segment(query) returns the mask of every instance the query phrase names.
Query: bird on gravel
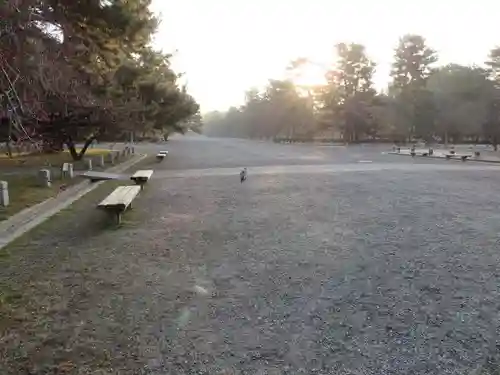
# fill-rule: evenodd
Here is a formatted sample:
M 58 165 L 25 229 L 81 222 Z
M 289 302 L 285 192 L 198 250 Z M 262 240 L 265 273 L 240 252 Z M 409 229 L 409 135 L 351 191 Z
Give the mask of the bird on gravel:
M 240 173 L 240 182 L 243 183 L 247 178 L 247 168 L 245 167 Z

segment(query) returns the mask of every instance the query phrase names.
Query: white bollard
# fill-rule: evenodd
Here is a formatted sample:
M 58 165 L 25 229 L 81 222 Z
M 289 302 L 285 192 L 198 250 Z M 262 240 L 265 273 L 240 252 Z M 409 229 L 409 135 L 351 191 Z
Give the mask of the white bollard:
M 91 171 L 92 169 L 92 159 L 85 159 L 85 163 L 87 170 Z
M 71 163 L 68 164 L 67 177 L 71 179 L 72 178 L 74 177 L 74 173 L 73 164 Z
M 10 202 L 9 202 L 8 183 L 9 182 L 4 181 L 0 181 L 0 205 L 4 207 L 6 207 L 8 206 Z
M 38 181 L 40 186 L 45 187 L 49 187 L 51 186 L 50 171 L 46 169 L 43 169 L 38 172 Z
M 113 152 L 109 152 L 108 155 L 108 160 L 110 164 L 114 164 L 115 162 L 115 154 Z
M 98 155 L 96 161 L 97 161 L 97 165 L 100 167 L 105 167 L 105 162 L 104 155 Z

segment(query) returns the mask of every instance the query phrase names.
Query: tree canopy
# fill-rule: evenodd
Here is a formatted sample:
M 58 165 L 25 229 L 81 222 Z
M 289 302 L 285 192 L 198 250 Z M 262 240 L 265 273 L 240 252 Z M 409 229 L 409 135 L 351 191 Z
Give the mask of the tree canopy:
M 395 46 L 389 84 L 384 90 L 376 91 L 373 82 L 376 65 L 363 45 L 355 43 L 341 43 L 335 46 L 335 59 L 325 69 L 325 83 L 306 87 L 295 84 L 293 78 L 301 75 L 301 69 L 308 64 L 315 64 L 302 57 L 292 61 L 286 69 L 293 72 L 290 79 L 281 81 L 271 80 L 266 88 L 259 90 L 253 89 L 248 92 L 244 105 L 222 112 L 211 112 L 204 115 L 204 131 L 206 135 L 257 138 L 331 138 L 348 142 L 374 141 L 378 140 L 404 142 L 420 140 L 432 142 L 454 142 L 469 141 L 498 143 L 500 138 L 500 47 L 492 49 L 484 68 L 454 64 L 438 66 L 438 54 L 429 46 L 423 36 L 410 34 L 401 37 Z
M 79 141 L 91 142 L 95 137 L 105 137 L 110 134 L 114 137 L 131 133 L 143 134 L 150 131 L 169 132 L 184 132 L 190 118 L 198 113 L 200 107 L 179 82 L 180 75 L 173 71 L 170 62 L 171 56 L 151 48 L 151 39 L 159 23 L 149 9 L 151 0 L 15 0 L 0 3 L 0 115 L 3 119 L 0 134 L 4 141 L 28 140 L 38 142 L 42 147 L 60 150 L 64 144 L 74 151 L 74 142 Z M 83 155 L 73 153 L 76 159 Z

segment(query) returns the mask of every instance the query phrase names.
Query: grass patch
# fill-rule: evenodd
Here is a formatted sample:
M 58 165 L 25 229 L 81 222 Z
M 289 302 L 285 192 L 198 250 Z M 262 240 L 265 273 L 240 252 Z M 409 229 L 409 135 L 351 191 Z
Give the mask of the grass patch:
M 78 163 L 73 160 L 68 150 L 57 153 L 43 153 L 21 154 L 13 154 L 13 158 L 9 158 L 8 155 L 0 154 L 0 168 L 36 167 L 49 166 L 61 166 L 62 164 L 67 162 L 72 163 Z M 101 155 L 106 155 L 111 150 L 101 149 L 88 149 L 84 156 L 85 157 L 93 157 Z
M 37 180 L 36 171 L 32 171 L 20 174 L 2 174 L 0 171 L 0 180 L 7 181 L 9 186 L 10 205 L 7 207 L 0 207 L 0 221 L 6 220 L 11 216 L 25 209 L 42 202 L 50 198 L 57 196 L 62 185 L 71 186 L 84 180 L 76 175 L 73 179 L 62 179 L 61 174 L 61 169 L 58 167 L 43 166 L 43 168 L 49 169 L 51 174 L 52 184 L 51 188 L 44 188 L 39 186 Z M 74 163 L 74 171 L 87 170 L 83 161 Z M 138 169 L 138 165 L 150 164 L 153 159 L 147 158 L 129 169 L 134 171 Z M 64 160 L 68 161 L 69 154 L 62 153 L 49 156 L 58 156 L 60 161 Z M 93 149 L 91 155 L 99 155 L 99 152 L 108 152 L 107 150 L 99 149 Z M 104 167 L 94 166 L 93 170 L 98 171 L 103 170 L 111 166 L 109 163 Z M 122 159 L 118 163 L 126 161 Z M 30 158 L 36 158 L 31 155 Z M 40 161 L 40 155 L 37 160 Z M 0 161 L 0 169 L 1 167 L 1 159 Z
M 8 207 L 0 207 L 0 221 L 5 220 L 11 216 L 27 208 L 42 202 L 45 200 L 55 196 L 59 193 L 60 189 L 63 184 L 69 186 L 82 181 L 82 179 L 78 177 L 72 179 L 58 180 L 53 180 L 50 188 L 44 188 L 37 185 L 37 176 L 33 175 L 11 175 L 4 176 L 0 175 L 0 180 L 7 181 L 9 188 L 10 203 Z
M 72 179 L 66 179 L 62 180 L 60 177 L 60 170 L 52 168 L 51 172 L 52 180 L 52 186 L 49 188 L 38 187 L 36 174 L 26 175 L 4 175 L 0 174 L 0 180 L 7 181 L 9 185 L 10 205 L 7 207 L 0 207 L 0 221 L 6 220 L 11 216 L 25 209 L 42 202 L 49 198 L 57 196 L 63 184 L 68 186 L 76 184 L 84 180 L 80 177 L 76 177 Z M 132 183 L 131 181 L 109 181 L 87 195 L 92 199 L 94 195 L 104 190 L 109 189 L 108 195 L 115 187 L 122 185 L 128 185 Z M 132 173 L 139 169 L 153 166 L 154 157 L 148 157 L 121 173 Z M 63 213 L 72 208 L 73 205 L 67 209 L 60 212 Z M 85 200 L 87 196 L 81 199 Z M 98 171 L 98 168 L 93 169 Z
M 127 212 L 125 212 L 121 225 L 116 225 L 115 218 L 111 215 L 107 216 L 104 212 L 96 208 L 97 204 L 113 191 L 116 187 L 124 185 L 130 185 L 132 182 L 120 180 L 109 180 L 104 183 L 75 202 L 57 213 L 36 227 L 24 234 L 2 249 L 0 249 L 0 263 L 8 257 L 12 250 L 19 246 L 23 247 L 31 245 L 34 239 L 50 235 L 55 232 L 60 232 L 61 228 L 65 228 L 65 232 L 70 234 L 78 232 L 83 237 L 98 233 L 104 230 L 115 230 L 131 222 L 126 220 Z

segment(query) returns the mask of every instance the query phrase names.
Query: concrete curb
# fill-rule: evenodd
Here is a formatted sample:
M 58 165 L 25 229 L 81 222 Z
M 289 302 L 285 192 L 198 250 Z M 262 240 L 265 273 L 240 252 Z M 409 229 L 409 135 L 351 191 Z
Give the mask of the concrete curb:
M 4 247 L 25 233 L 29 231 L 70 205 L 105 182 L 103 181 L 92 183 L 88 181 L 83 181 L 58 195 L 20 212 L 0 224 L 0 249 Z M 120 172 L 125 170 L 145 159 L 147 155 L 143 154 L 116 166 L 107 169 L 108 172 Z
M 414 157 L 424 158 L 445 160 L 458 161 L 462 162 L 462 160 L 458 158 L 454 158 L 446 159 L 445 157 L 433 155 L 429 156 L 415 155 Z M 480 162 L 487 163 L 500 164 L 500 160 L 477 159 L 471 158 L 466 160 L 466 162 Z M 393 155 L 402 156 L 413 157 L 409 154 L 400 153 L 394 152 L 387 152 L 388 155 Z

